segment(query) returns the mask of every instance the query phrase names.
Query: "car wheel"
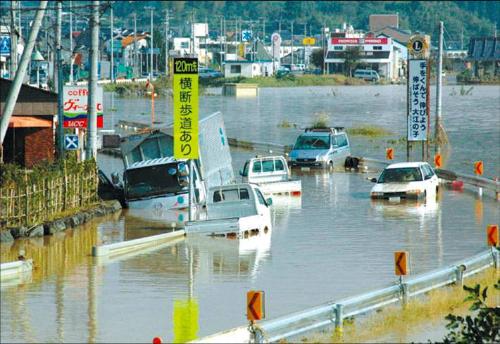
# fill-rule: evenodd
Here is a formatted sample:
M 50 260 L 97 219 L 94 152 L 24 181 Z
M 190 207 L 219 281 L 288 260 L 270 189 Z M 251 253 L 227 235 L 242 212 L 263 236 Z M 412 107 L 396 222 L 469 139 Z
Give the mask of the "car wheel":
M 329 161 L 328 166 L 329 171 L 332 172 L 333 170 L 333 161 Z

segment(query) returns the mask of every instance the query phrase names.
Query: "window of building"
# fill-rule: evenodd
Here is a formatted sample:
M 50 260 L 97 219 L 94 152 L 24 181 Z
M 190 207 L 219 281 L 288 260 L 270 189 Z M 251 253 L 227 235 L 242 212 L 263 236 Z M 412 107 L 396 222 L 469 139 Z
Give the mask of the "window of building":
M 382 50 L 382 46 L 375 46 L 374 45 L 373 50 Z
M 189 47 L 189 42 L 181 42 L 181 48 L 184 49 L 188 49 Z
M 340 51 L 338 50 L 344 50 L 344 46 L 334 46 L 334 50 Z
M 241 65 L 231 65 L 230 68 L 230 72 L 233 73 L 241 73 Z

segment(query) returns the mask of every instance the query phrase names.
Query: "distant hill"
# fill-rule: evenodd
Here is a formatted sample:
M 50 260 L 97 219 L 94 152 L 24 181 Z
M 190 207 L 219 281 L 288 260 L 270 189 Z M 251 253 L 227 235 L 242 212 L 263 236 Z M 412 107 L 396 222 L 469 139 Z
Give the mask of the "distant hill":
M 155 7 L 154 16 L 155 28 L 164 32 L 164 9 L 173 9 L 173 16 L 170 27 L 179 35 L 189 35 L 192 15 L 198 23 L 207 20 L 211 31 L 219 31 L 222 15 L 226 20 L 226 30 L 231 31 L 235 30 L 236 18 L 244 22 L 240 25 L 244 30 L 253 27 L 254 31 L 261 35 L 263 27 L 262 19 L 265 19 L 266 36 L 278 30 L 280 18 L 282 30 L 290 30 L 292 20 L 294 24 L 294 34 L 304 34 L 304 23 L 307 34 L 319 34 L 323 24 L 332 29 L 340 27 L 344 21 L 357 29 L 367 30 L 369 14 L 380 14 L 399 13 L 400 28 L 423 32 L 431 35 L 433 42 L 437 39 L 438 22 L 442 20 L 445 24 L 445 43 L 463 41 L 466 45 L 470 37 L 493 34 L 500 21 L 500 1 L 164 1 L 114 1 L 114 13 L 117 26 L 133 27 L 132 13 L 136 11 L 138 19 L 138 28 L 149 30 L 149 12 L 144 8 L 148 6 Z M 4 22 L 7 15 L 8 2 L 3 0 L 1 3 Z M 73 7 L 89 5 L 91 1 L 73 1 Z M 81 16 L 89 12 L 85 7 L 73 10 Z M 23 6 L 36 6 L 37 1 L 22 1 Z M 101 1 L 102 6 L 110 3 L 108 1 Z M 68 7 L 68 1 L 63 1 L 63 6 Z M 54 2 L 50 2 L 48 6 L 53 8 Z M 110 11 L 105 11 L 104 16 L 108 16 Z M 252 25 L 249 20 L 255 21 Z

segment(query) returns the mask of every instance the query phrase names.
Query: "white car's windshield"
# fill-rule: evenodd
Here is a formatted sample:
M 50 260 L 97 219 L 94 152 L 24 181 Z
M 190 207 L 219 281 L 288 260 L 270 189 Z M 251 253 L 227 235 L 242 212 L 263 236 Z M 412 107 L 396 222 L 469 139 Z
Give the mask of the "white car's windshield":
M 330 136 L 299 136 L 295 144 L 294 149 L 329 149 L 330 147 Z
M 403 168 L 395 168 L 385 169 L 382 173 L 378 180 L 378 183 L 392 183 L 390 182 L 399 183 L 418 181 L 422 181 L 423 179 L 422 175 L 419 168 L 413 167 L 407 167 Z

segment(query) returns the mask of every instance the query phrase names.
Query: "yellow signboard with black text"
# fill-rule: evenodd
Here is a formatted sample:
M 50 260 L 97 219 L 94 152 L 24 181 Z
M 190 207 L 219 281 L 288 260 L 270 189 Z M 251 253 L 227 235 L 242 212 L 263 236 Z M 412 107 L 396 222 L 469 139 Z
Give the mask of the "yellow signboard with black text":
M 198 142 L 198 120 L 199 116 L 198 81 L 198 58 L 175 58 L 173 65 L 173 87 L 174 107 L 173 111 L 174 123 L 174 131 L 173 129 L 174 139 L 173 145 L 175 159 L 198 159 L 199 155 Z

